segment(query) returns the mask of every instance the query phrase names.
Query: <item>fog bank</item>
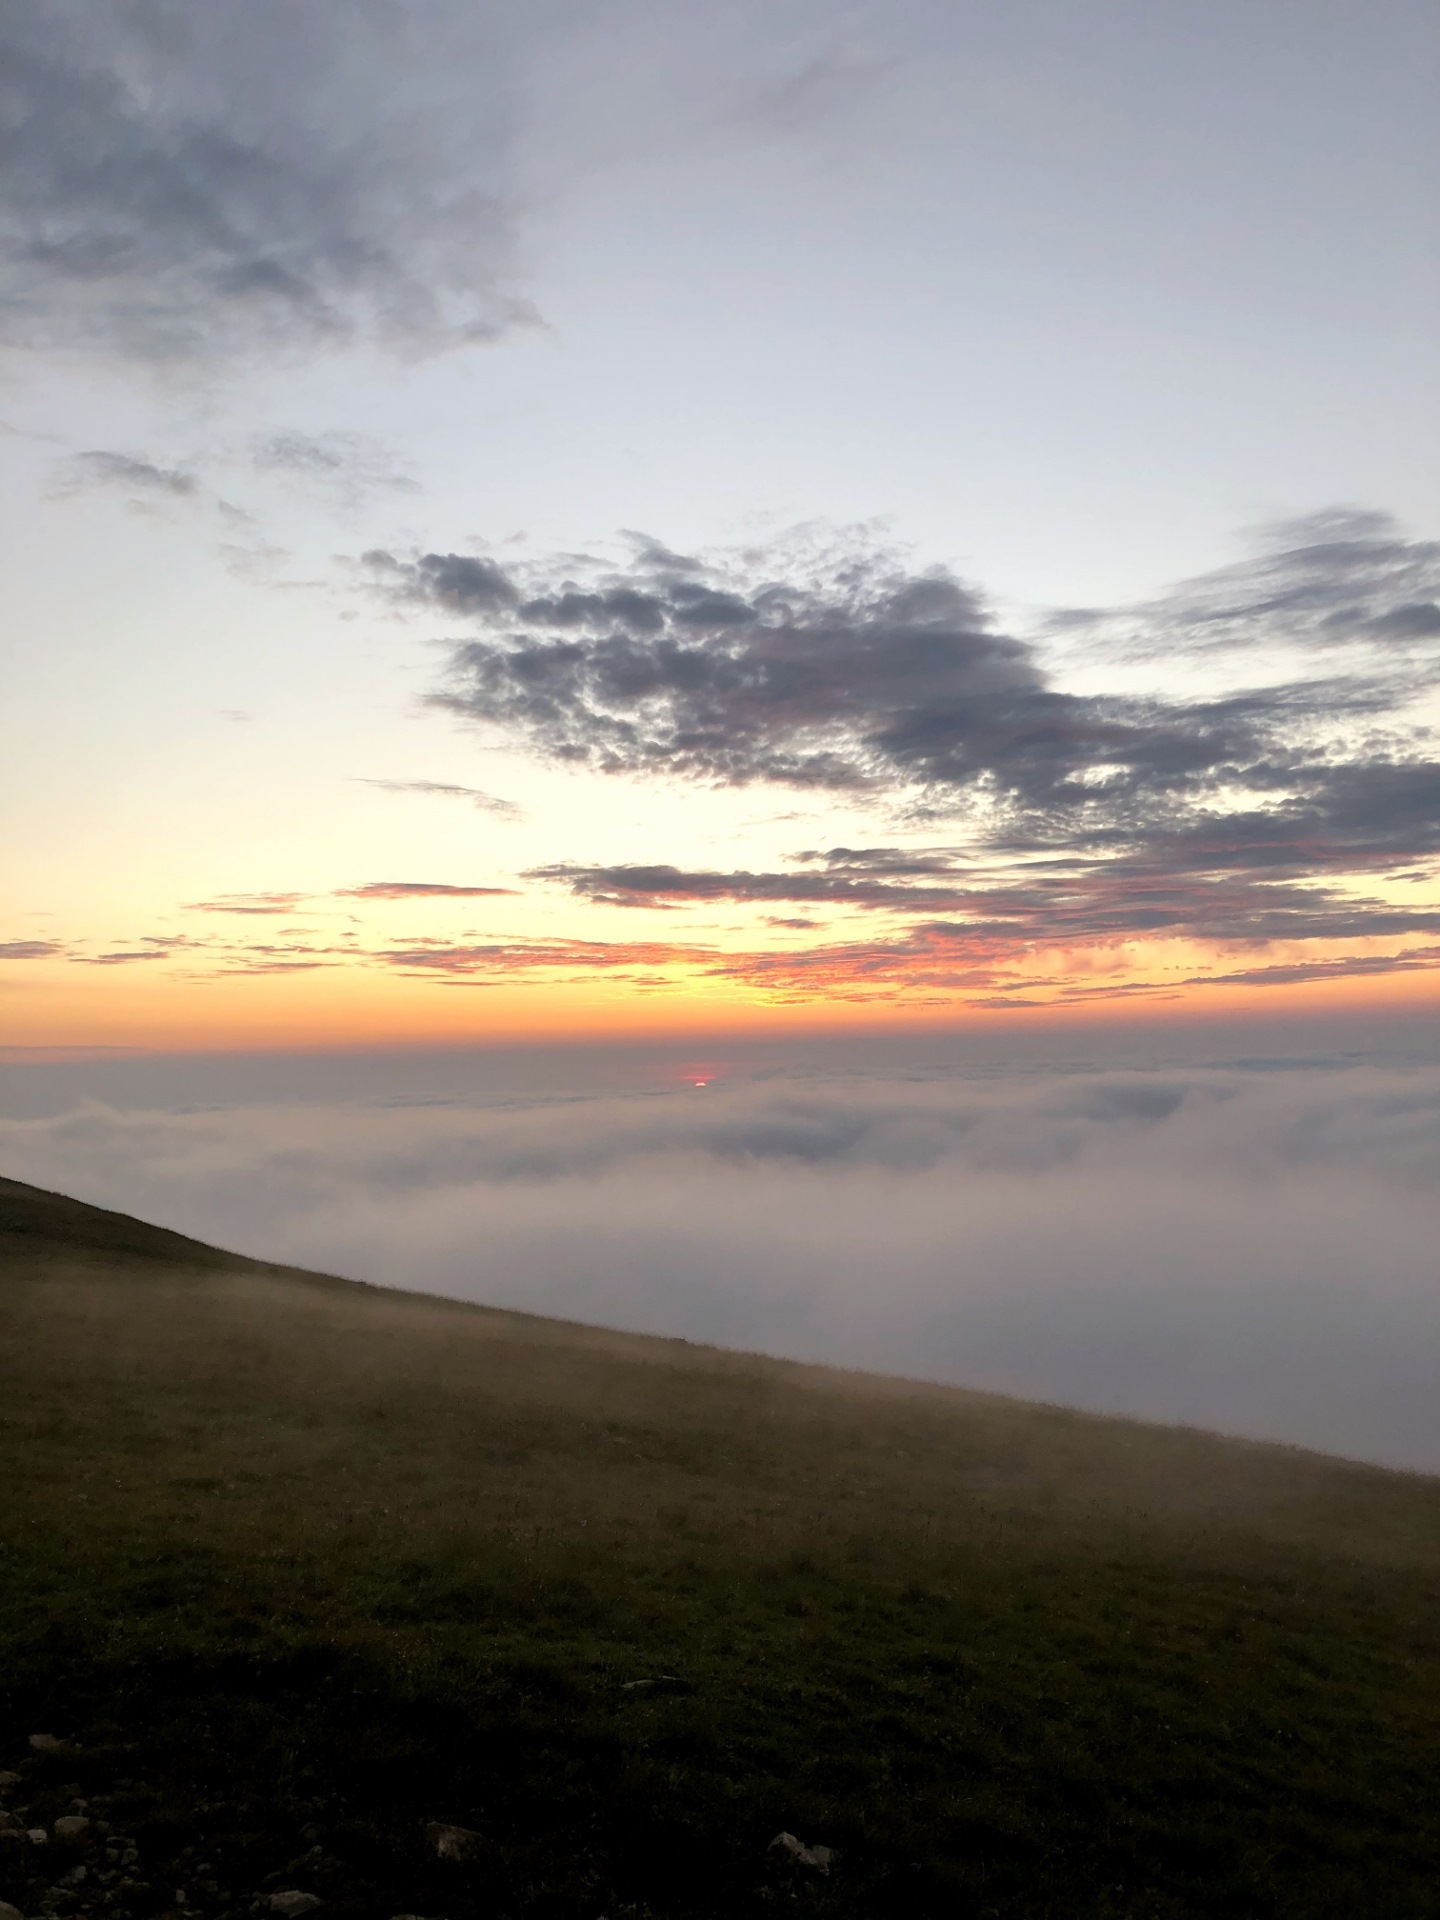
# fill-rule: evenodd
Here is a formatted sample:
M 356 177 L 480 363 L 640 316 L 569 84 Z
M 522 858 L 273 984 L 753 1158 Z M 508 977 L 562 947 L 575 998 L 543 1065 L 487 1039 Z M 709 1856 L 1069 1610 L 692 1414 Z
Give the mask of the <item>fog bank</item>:
M 699 1086 L 675 1073 L 559 1083 L 552 1066 L 534 1084 L 457 1090 L 456 1076 L 323 1098 L 218 1098 L 204 1107 L 72 1097 L 63 1109 L 0 1118 L 0 1166 L 12 1176 L 142 1215 L 230 1248 L 370 1280 L 605 1324 L 973 1385 L 1080 1406 L 1269 1437 L 1402 1466 L 1440 1468 L 1440 1063 L 1319 1058 L 1057 1071 L 1050 1069 L 753 1064 Z

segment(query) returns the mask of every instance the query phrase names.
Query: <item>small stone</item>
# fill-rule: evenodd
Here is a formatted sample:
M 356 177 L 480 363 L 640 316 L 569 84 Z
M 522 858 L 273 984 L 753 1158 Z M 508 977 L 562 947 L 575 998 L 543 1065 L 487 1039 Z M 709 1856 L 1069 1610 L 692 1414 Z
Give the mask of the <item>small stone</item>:
M 36 1827 L 28 1830 L 28 1837 L 33 1844 L 38 1846 L 47 1844 L 49 1837 L 47 1830 L 43 1827 Z
M 790 1832 L 781 1831 L 770 1844 L 769 1851 L 780 1851 L 798 1863 L 828 1875 L 830 1861 L 835 1857 L 832 1849 L 819 1845 L 808 1847 Z
M 39 1752 L 47 1752 L 59 1749 L 63 1743 L 58 1737 L 47 1733 L 38 1733 L 29 1736 L 29 1744 L 32 1750 Z
M 483 1839 L 480 1833 L 457 1826 L 431 1822 L 427 1827 L 427 1840 L 436 1858 L 457 1862 L 473 1857 Z
M 285 1916 L 285 1920 L 294 1920 L 323 1904 L 317 1896 L 303 1891 L 291 1889 L 279 1891 L 270 1896 L 269 1905 L 271 1911 Z
M 18 1908 L 6 1902 L 0 1900 L 0 1920 L 25 1920 Z
M 58 1884 L 64 1887 L 71 1888 L 77 1887 L 83 1883 L 87 1876 L 87 1868 L 82 1863 L 60 1878 Z
M 69 1841 L 79 1839 L 88 1829 L 91 1821 L 85 1816 L 78 1813 L 59 1817 L 54 1823 L 54 1830 L 57 1838 Z
M 19 1784 L 22 1777 L 17 1771 L 0 1771 L 0 1790 Z

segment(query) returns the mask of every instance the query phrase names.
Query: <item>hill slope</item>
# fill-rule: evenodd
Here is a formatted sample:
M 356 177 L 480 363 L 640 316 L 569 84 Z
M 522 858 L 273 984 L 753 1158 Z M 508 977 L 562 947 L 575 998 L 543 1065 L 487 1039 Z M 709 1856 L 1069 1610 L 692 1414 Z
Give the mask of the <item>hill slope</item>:
M 21 1773 L 7 1803 L 51 1835 L 43 1847 L 0 1835 L 0 1894 L 23 1911 L 244 1920 L 276 1888 L 314 1893 L 328 1915 L 738 1915 L 789 1906 L 818 1914 L 1177 1915 L 1434 1915 L 1440 1878 L 1440 1483 L 1266 1446 L 466 1307 L 267 1266 L 14 1182 L 0 1182 L 0 1476 L 8 1506 L 0 1552 L 0 1766 Z M 78 1792 L 113 1830 L 63 1842 L 53 1822 Z M 837 1851 L 825 1872 L 768 1845 L 780 1828 Z M 436 1856 L 434 1822 L 467 1828 L 464 1860 Z M 66 1744 L 30 1752 L 36 1730 Z

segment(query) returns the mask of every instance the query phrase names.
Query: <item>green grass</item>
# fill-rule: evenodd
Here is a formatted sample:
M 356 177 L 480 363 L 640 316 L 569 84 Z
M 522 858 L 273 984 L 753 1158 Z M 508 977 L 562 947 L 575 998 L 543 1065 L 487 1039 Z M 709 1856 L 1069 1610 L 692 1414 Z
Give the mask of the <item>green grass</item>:
M 148 1919 L 171 1912 L 243 1920 L 275 1886 L 313 1890 L 331 1917 L 823 1915 L 1434 1916 L 1440 1911 L 1440 1483 L 1283 1449 L 548 1322 L 265 1267 L 14 1183 L 0 1182 L 0 1766 L 23 1773 L 5 1803 L 47 1827 L 78 1791 L 140 1855 L 127 1875 L 94 1829 L 76 1849 L 0 1843 L 0 1895 L 21 1909 Z M 824 1877 L 766 1851 L 780 1828 L 838 1850 Z M 480 1835 L 468 1862 L 434 1859 L 424 1829 L 438 1819 Z M 77 1892 L 45 1893 L 76 1859 L 91 1869 Z M 30 1754 L 33 1731 L 64 1736 L 59 1752 Z

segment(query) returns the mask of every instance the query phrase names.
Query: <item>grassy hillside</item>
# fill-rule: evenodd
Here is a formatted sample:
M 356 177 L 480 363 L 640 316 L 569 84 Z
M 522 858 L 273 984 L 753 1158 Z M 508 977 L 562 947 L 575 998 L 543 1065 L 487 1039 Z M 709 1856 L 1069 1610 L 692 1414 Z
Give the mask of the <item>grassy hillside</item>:
M 0 1795 L 19 1823 L 0 1835 L 0 1896 L 23 1912 L 245 1920 L 278 1889 L 315 1894 L 321 1920 L 715 1915 L 1416 1916 L 1440 1912 L 1440 1483 L 1277 1448 L 531 1319 L 266 1267 L 74 1202 L 0 1182 L 0 1768 L 20 1775 Z M 768 1845 L 781 1829 L 836 1851 L 825 1872 Z M 469 1829 L 463 1860 L 436 1856 L 435 1822 Z M 69 1841 L 53 1825 L 78 1797 L 92 1825 Z

